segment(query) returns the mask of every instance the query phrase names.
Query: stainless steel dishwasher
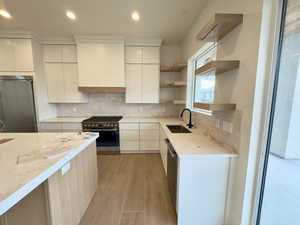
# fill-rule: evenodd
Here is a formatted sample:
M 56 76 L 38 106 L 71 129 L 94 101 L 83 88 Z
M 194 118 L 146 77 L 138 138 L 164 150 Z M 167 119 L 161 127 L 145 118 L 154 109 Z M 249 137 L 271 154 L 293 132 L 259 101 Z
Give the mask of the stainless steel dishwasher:
M 168 157 L 167 166 L 167 175 L 169 190 L 171 197 L 172 202 L 176 212 L 177 191 L 177 154 L 174 149 L 172 145 L 168 139 L 165 139 L 166 142 L 168 147 L 168 152 L 167 159 Z

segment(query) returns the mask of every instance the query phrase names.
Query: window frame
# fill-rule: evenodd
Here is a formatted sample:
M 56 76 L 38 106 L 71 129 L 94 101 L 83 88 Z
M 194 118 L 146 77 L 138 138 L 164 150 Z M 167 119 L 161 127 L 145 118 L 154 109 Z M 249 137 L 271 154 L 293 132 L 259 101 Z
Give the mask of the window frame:
M 194 108 L 195 88 L 195 77 L 196 63 L 197 59 L 205 54 L 209 51 L 214 48 L 217 48 L 217 43 L 215 42 L 207 42 L 192 56 L 188 59 L 187 72 L 187 98 L 186 107 L 190 109 L 193 112 L 195 112 L 211 116 L 213 112 L 202 109 L 195 107 Z

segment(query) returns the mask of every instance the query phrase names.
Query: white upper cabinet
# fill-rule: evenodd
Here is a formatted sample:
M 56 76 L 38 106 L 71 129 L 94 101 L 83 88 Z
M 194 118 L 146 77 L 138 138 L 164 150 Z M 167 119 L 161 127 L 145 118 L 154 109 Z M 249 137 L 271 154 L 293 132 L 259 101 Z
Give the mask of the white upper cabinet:
M 62 62 L 77 62 L 77 56 L 76 45 L 63 45 L 62 50 Z
M 65 101 L 65 93 L 64 82 L 63 65 L 59 63 L 46 63 L 44 67 L 45 72 L 47 81 L 48 99 L 50 104 L 51 103 L 61 103 Z
M 44 68 L 47 80 L 48 95 L 49 103 L 88 103 L 88 96 L 78 91 L 78 66 L 76 62 L 77 61 L 76 46 L 74 45 L 56 45 L 53 44 L 49 45 L 44 45 Z
M 128 46 L 127 48 L 126 46 L 126 51 L 125 55 L 126 63 L 133 63 L 152 64 L 160 64 L 160 48 L 158 47 L 144 47 Z
M 142 67 L 142 103 L 159 103 L 160 78 L 160 74 L 159 65 L 154 64 L 144 65 Z
M 44 48 L 44 61 L 47 62 L 63 62 L 68 63 L 77 62 L 76 46 L 74 45 L 45 45 Z
M 160 48 L 158 47 L 142 47 L 142 62 L 145 64 L 160 64 Z
M 125 55 L 126 63 L 142 63 L 142 48 L 140 47 L 126 47 L 125 50 Z
M 80 38 L 76 40 L 77 42 L 78 65 L 79 71 L 79 87 L 92 87 L 105 88 L 109 87 L 125 89 L 125 76 L 124 41 L 120 40 L 88 40 Z
M 0 39 L 0 71 L 3 72 L 33 72 L 34 70 L 33 61 L 32 46 L 31 39 L 8 39 L 4 38 L 6 39 Z M 6 74 L 9 75 L 11 74 Z
M 126 47 L 126 103 L 159 103 L 160 79 L 160 54 L 159 47 L 141 47 L 137 46 L 131 47 Z
M 126 67 L 126 103 L 142 103 L 142 65 L 140 64 L 127 64 Z

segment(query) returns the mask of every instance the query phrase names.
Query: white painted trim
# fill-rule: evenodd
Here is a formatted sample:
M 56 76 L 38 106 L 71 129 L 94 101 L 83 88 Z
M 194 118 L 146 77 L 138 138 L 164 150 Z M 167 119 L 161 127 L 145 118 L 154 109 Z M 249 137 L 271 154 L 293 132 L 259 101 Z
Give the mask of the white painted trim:
M 87 140 L 76 149 L 72 150 L 71 150 L 60 160 L 54 164 L 50 166 L 50 167 L 21 188 L 16 191 L 9 196 L 9 197 L 4 200 L 0 202 L 0 216 L 2 215 L 21 200 L 33 190 L 42 183 L 55 173 L 63 166 L 84 150 L 98 138 L 98 135 L 96 135 Z
M 45 45 L 76 45 L 76 43 L 74 39 L 74 38 L 53 37 L 49 38 L 51 37 L 47 38 L 43 38 L 41 41 L 42 44 Z
M 3 38 L 20 39 L 32 39 L 32 33 L 28 31 L 15 30 L 11 31 L 13 30 L 1 30 L 0 32 L 0 36 L 1 40 Z
M 256 177 L 254 195 L 252 206 L 251 224 L 254 225 L 256 224 L 259 202 L 261 188 L 262 182 L 262 177 L 263 167 L 265 162 L 264 158 L 266 153 L 267 139 L 269 128 L 272 98 L 275 75 L 276 63 L 278 52 L 278 47 L 280 28 L 282 4 L 282 0 L 278 0 L 272 7 L 278 7 L 272 9 L 275 13 L 275 21 L 272 21 L 275 25 L 274 33 L 272 34 L 274 39 L 270 47 L 271 60 L 267 64 L 270 69 L 270 73 L 265 82 L 266 82 L 265 92 L 263 96 L 263 101 L 264 103 L 261 110 L 261 119 L 262 117 L 260 136 L 261 137 L 258 144 L 258 152 L 256 173 Z
M 78 43 L 95 43 L 112 44 L 123 44 L 125 43 L 124 38 L 123 36 L 74 36 L 75 42 Z
M 34 76 L 35 74 L 35 72 L 33 71 L 0 71 L 0 76 Z
M 145 46 L 160 47 L 162 43 L 162 39 L 133 39 L 129 39 L 125 41 L 125 46 Z

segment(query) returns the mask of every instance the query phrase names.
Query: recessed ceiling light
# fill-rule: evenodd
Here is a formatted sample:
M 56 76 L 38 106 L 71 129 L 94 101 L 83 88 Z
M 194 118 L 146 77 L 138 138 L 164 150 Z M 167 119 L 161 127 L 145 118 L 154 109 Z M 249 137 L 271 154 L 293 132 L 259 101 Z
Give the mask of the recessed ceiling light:
M 7 11 L 3 9 L 0 9 L 0 16 L 2 16 L 2 17 L 10 19 L 11 17 L 10 13 Z
M 140 19 L 139 13 L 136 11 L 134 11 L 131 15 L 132 19 L 135 21 L 139 21 Z
M 66 14 L 66 15 L 69 19 L 74 20 L 76 19 L 76 17 L 75 13 L 71 11 L 67 11 Z

